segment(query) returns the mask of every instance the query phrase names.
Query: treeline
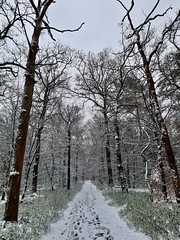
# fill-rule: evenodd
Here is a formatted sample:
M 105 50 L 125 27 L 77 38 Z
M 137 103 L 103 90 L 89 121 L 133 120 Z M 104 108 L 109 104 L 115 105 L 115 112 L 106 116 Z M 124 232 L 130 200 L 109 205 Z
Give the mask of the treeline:
M 165 18 L 170 8 L 163 13 L 155 13 L 161 1 L 157 2 L 141 24 L 136 27 L 131 14 L 134 8 L 134 0 L 131 5 L 128 9 L 120 0 L 119 5 L 127 12 L 120 27 L 121 35 L 120 48 L 118 52 L 108 48 L 98 53 L 85 53 L 66 46 L 57 41 L 41 46 L 39 42 L 41 36 L 46 30 L 54 41 L 53 32 L 77 31 L 84 25 L 72 30 L 68 29 L 62 30 L 52 27 L 48 21 L 46 14 L 53 1 L 38 1 L 37 6 L 33 1 L 13 2 L 4 0 L 1 4 L 0 49 L 1 53 L 0 62 L 0 140 L 1 188 L 2 200 L 7 198 L 4 219 L 8 221 L 17 221 L 19 199 L 23 200 L 29 191 L 36 193 L 40 187 L 49 187 L 53 190 L 60 186 L 70 189 L 71 183 L 88 179 L 97 180 L 109 186 L 120 186 L 124 192 L 131 188 L 148 187 L 153 201 L 153 190 L 158 193 L 158 197 L 166 201 L 173 200 L 180 204 L 179 153 L 179 97 L 180 51 L 178 43 L 180 16 L 180 11 L 161 29 L 156 30 L 153 26 L 153 21 L 159 18 Z M 87 116 L 87 108 L 91 113 L 91 117 Z

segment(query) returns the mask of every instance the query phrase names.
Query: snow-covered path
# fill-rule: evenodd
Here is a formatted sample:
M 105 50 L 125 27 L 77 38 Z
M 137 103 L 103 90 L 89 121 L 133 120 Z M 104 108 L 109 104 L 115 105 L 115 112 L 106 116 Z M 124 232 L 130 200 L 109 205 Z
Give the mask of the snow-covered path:
M 118 212 L 116 208 L 108 205 L 107 202 L 101 192 L 90 181 L 86 181 L 82 189 L 76 196 L 65 211 L 63 217 L 57 222 L 52 224 L 51 227 L 50 232 L 43 236 L 40 240 L 105 240 L 147 240 L 151 239 L 146 234 L 140 233 L 128 228 L 127 224 L 119 217 Z

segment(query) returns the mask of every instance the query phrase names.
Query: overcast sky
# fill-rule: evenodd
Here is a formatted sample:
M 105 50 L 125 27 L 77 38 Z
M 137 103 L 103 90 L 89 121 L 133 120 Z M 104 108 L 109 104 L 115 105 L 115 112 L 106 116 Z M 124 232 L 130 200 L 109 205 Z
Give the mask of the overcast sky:
M 96 52 L 100 51 L 106 47 L 111 47 L 116 50 L 118 49 L 120 36 L 120 30 L 118 26 L 118 22 L 120 22 L 124 14 L 123 10 L 119 3 L 115 0 L 56 0 L 56 3 L 51 5 L 48 14 L 51 25 L 60 29 L 71 29 L 79 27 L 82 22 L 85 22 L 85 24 L 80 31 L 73 33 L 62 33 L 55 34 L 55 37 L 59 39 L 64 44 L 70 45 L 72 47 L 77 49 L 81 49 L 85 51 L 92 51 Z M 154 0 L 135 0 L 136 7 L 134 11 L 134 19 L 137 23 L 141 20 L 143 16 L 143 11 L 148 14 L 148 10 L 153 6 L 156 1 Z M 174 12 L 180 7 L 180 0 L 161 0 L 161 3 L 159 7 L 158 11 L 163 11 L 171 5 L 175 8 L 169 12 L 169 16 L 174 16 Z M 124 3 L 130 3 L 130 0 L 124 0 Z

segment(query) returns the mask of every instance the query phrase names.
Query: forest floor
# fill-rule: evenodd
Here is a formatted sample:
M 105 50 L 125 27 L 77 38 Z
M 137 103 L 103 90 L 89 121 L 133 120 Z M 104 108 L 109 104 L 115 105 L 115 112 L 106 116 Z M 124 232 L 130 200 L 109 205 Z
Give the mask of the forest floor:
M 46 234 L 42 236 L 41 240 L 100 240 L 147 240 L 151 238 L 143 233 L 135 231 L 134 229 L 130 229 L 125 221 L 119 216 L 118 212 L 118 208 L 108 205 L 108 202 L 99 190 L 90 181 L 86 181 L 82 189 L 68 205 L 68 208 L 64 211 L 64 215 L 58 222 L 51 224 L 50 231 Z

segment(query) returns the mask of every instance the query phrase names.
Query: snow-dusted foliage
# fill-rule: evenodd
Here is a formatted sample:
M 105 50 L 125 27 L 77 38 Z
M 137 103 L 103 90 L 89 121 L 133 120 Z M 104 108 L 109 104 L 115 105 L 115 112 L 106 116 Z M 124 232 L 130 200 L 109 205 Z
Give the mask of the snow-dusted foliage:
M 158 204 L 154 203 L 150 200 L 148 192 L 140 192 L 130 191 L 129 193 L 118 191 L 107 191 L 106 194 L 113 202 L 116 206 L 120 207 L 120 215 L 124 217 L 128 222 L 132 226 L 133 226 L 137 229 L 146 233 L 154 240 L 180 240 L 180 227 L 179 223 L 180 215 L 180 211 L 179 207 L 175 204 L 171 203 L 172 204 L 165 204 L 162 202 Z
M 37 195 L 27 196 L 26 200 L 20 204 L 20 210 L 19 219 L 18 223 L 6 223 L 3 221 L 0 222 L 1 226 L 0 231 L 0 239 L 9 240 L 38 240 L 41 232 L 46 232 L 51 222 L 56 220 L 59 218 L 61 211 L 72 198 L 79 189 L 80 191 L 81 185 L 76 185 L 72 190 L 68 191 L 64 189 L 58 189 L 53 192 L 47 191 L 43 191 L 41 195 Z M 3 203 L 0 207 L 0 217 L 2 220 L 4 207 Z

